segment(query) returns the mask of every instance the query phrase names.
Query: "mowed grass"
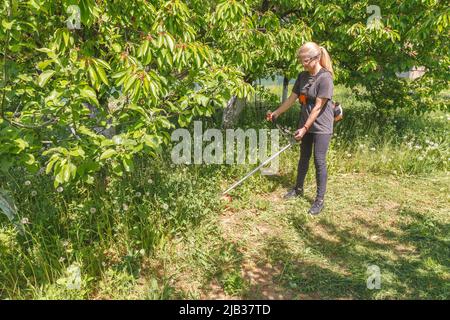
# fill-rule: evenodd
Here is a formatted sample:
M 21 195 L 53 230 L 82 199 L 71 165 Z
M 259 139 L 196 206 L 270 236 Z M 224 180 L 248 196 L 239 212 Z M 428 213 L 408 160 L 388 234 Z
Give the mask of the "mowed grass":
M 255 175 L 231 193 L 232 201 L 221 198 L 221 192 L 251 169 L 255 165 L 171 165 L 168 154 L 156 159 L 137 159 L 135 172 L 122 178 L 104 175 L 94 187 L 83 185 L 67 186 L 62 193 L 55 192 L 50 177 L 28 175 L 19 169 L 0 179 L 0 187 L 11 191 L 19 209 L 20 219 L 25 219 L 25 235 L 21 236 L 4 215 L 0 215 L 0 299 L 172 299 L 176 298 L 349 299 L 449 299 L 449 183 L 448 166 L 449 160 L 448 113 L 431 112 L 421 116 L 400 109 L 381 115 L 374 111 L 372 106 L 356 100 L 346 88 L 338 87 L 335 95 L 344 104 L 345 120 L 337 124 L 328 155 L 329 180 L 325 211 L 316 218 L 306 214 L 315 193 L 314 168 L 312 161 L 307 179 L 306 197 L 287 202 L 282 200 L 283 193 L 294 183 L 299 152 L 298 145 L 280 156 L 280 172 L 275 176 Z M 240 125 L 245 128 L 270 128 L 262 120 L 267 109 L 272 111 L 278 102 L 272 97 L 253 108 L 251 103 L 243 113 Z M 379 266 L 382 288 L 373 290 L 367 288 L 368 266 Z M 298 110 L 297 105 L 279 120 L 285 125 L 295 127 Z M 80 270 L 80 289 L 73 289 L 73 268 Z
M 243 241 L 242 247 L 247 249 L 244 260 L 251 261 L 252 266 L 242 274 L 249 285 L 243 289 L 242 296 L 246 298 L 257 298 L 380 299 L 384 298 L 397 299 L 449 299 L 449 281 L 450 273 L 449 255 L 450 227 L 448 215 L 449 203 L 449 177 L 441 175 L 419 178 L 398 177 L 351 173 L 335 175 L 330 179 L 325 211 L 319 217 L 311 217 L 306 212 L 314 197 L 314 188 L 307 191 L 305 198 L 287 202 L 282 199 L 285 188 L 279 188 L 255 195 L 249 194 L 238 200 L 237 204 L 224 215 L 232 217 L 233 223 L 225 227 L 233 239 Z M 381 290 L 371 290 L 367 289 L 368 268 L 372 265 L 379 266 L 381 273 Z

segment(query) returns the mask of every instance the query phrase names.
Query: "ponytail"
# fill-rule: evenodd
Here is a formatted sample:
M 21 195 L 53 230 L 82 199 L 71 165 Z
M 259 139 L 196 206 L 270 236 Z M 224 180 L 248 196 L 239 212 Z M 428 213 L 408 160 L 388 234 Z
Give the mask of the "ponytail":
M 331 59 L 327 51 L 324 47 L 320 46 L 321 55 L 320 60 L 320 65 L 327 70 L 333 75 L 334 75 Z

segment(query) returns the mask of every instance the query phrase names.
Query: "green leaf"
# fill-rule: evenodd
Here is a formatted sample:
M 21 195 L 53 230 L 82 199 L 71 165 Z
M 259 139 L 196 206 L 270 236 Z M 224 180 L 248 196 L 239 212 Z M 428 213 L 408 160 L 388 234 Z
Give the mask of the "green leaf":
M 41 73 L 38 78 L 38 84 L 40 87 L 44 87 L 49 80 L 55 73 L 56 72 L 52 70 L 48 70 Z
M 99 104 L 96 93 L 94 89 L 88 86 L 84 86 L 80 91 L 80 95 L 85 98 L 92 102 L 97 106 L 99 106 Z
M 97 74 L 94 69 L 90 64 L 88 67 L 88 71 L 91 81 L 92 85 L 98 90 L 99 84 L 99 82 Z
M 121 166 L 116 162 L 114 162 L 116 161 L 112 162 L 112 169 L 115 174 L 119 176 L 123 176 L 123 173 L 122 166 Z
M 37 63 L 37 67 L 41 70 L 43 70 L 47 68 L 52 62 L 53 64 L 53 60 L 43 60 L 45 61 L 41 61 Z
M 84 158 L 85 157 L 85 153 L 83 149 L 81 147 L 77 146 L 76 149 L 70 151 L 69 154 L 71 156 L 76 157 L 80 157 Z
M 54 164 L 59 160 L 59 156 L 56 154 L 52 156 L 46 167 L 46 174 L 49 174 L 50 173 L 52 169 Z
M 125 171 L 129 172 L 133 170 L 134 166 L 133 162 L 131 158 L 124 158 L 123 161 L 122 160 L 125 170 Z
M 115 79 L 121 78 L 127 74 L 128 74 L 129 70 L 128 69 L 126 70 L 120 71 L 113 74 L 111 77 Z
M 68 165 L 68 169 L 70 174 L 73 180 L 74 178 L 75 180 L 77 169 L 77 168 L 73 163 L 69 163 Z M 67 181 L 69 181 L 68 179 Z
M 100 59 L 94 59 L 93 61 L 96 66 L 100 66 L 104 68 L 104 69 L 111 70 L 111 68 L 109 64 L 105 61 Z
M 105 71 L 102 66 L 98 65 L 96 65 L 97 74 L 98 74 L 103 83 L 104 83 L 109 86 L 109 82 L 106 75 Z
M 27 165 L 33 165 L 35 162 L 35 157 L 31 154 L 27 154 L 25 155 L 27 159 L 28 158 L 25 162 Z
M 113 155 L 117 154 L 117 151 L 113 149 L 109 149 L 105 151 L 104 151 L 100 157 L 100 160 L 103 160 L 111 158 Z
M 209 104 L 210 99 L 209 97 L 202 95 L 197 95 L 196 97 L 197 103 L 203 106 L 207 106 L 208 102 Z
M 165 38 L 166 42 L 166 43 L 169 47 L 172 52 L 173 52 L 174 46 L 174 42 L 172 38 L 169 34 L 166 34 Z
M 125 93 L 129 91 L 129 90 L 137 79 L 136 78 L 134 75 L 130 75 L 125 81 L 124 86 L 124 91 Z
M 144 65 L 148 65 L 152 60 L 152 52 L 151 50 L 147 50 L 146 54 L 143 61 Z
M 181 127 L 187 127 L 192 120 L 193 114 L 180 114 L 178 119 L 178 123 L 179 123 Z
M 153 149 L 156 149 L 158 145 L 158 140 L 156 136 L 152 135 L 144 135 L 143 138 L 144 143 L 149 147 Z
M 121 45 L 117 43 L 115 43 L 112 45 L 112 49 L 117 53 L 120 53 L 122 50 Z
M 138 50 L 137 55 L 139 57 L 144 57 L 142 56 L 146 55 L 147 51 L 149 47 L 150 42 L 147 40 L 145 40 L 141 45 Z
M 65 46 L 67 47 L 69 43 L 69 40 L 70 36 L 68 30 L 63 30 L 62 34 Z
M 71 179 L 70 178 L 71 173 L 70 164 L 65 163 L 67 164 L 62 165 L 60 173 L 60 180 L 63 180 L 60 182 L 67 182 Z
M 5 30 L 11 30 L 15 20 L 9 22 L 6 20 L 2 20 L 2 25 Z
M 51 53 L 54 51 L 48 48 L 36 48 L 35 50 L 40 52 L 47 53 Z
M 19 149 L 21 151 L 25 150 L 29 146 L 28 142 L 27 142 L 24 140 L 20 138 L 16 139 L 13 141 L 17 144 L 16 145 Z
M 55 181 L 54 185 L 57 186 L 60 184 L 62 184 L 64 182 L 63 171 L 63 169 L 62 171 L 63 166 L 61 166 L 58 168 L 55 167 Z

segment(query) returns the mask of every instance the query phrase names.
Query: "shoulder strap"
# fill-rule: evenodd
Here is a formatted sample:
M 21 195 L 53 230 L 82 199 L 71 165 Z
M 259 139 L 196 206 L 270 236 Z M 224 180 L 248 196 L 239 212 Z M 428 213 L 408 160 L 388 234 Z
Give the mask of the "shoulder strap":
M 329 72 L 329 71 L 322 67 L 317 74 L 310 79 L 305 87 L 306 90 L 310 90 L 309 89 L 319 77 L 320 76 L 325 72 Z

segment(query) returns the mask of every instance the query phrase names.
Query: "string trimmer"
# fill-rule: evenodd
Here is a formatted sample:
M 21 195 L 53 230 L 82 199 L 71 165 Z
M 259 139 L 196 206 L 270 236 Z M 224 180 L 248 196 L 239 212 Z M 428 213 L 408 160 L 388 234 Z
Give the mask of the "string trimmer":
M 292 132 L 288 129 L 284 127 L 283 127 L 276 122 L 276 118 L 273 118 L 272 123 L 276 124 L 275 125 L 281 132 L 289 141 L 289 143 L 280 150 L 261 163 L 260 165 L 245 175 L 243 178 L 236 182 L 225 191 L 221 194 L 224 196 L 230 192 L 232 190 L 238 186 L 255 173 L 270 162 L 277 157 L 283 152 L 288 149 L 295 144 L 299 142 L 294 139 L 294 133 Z

